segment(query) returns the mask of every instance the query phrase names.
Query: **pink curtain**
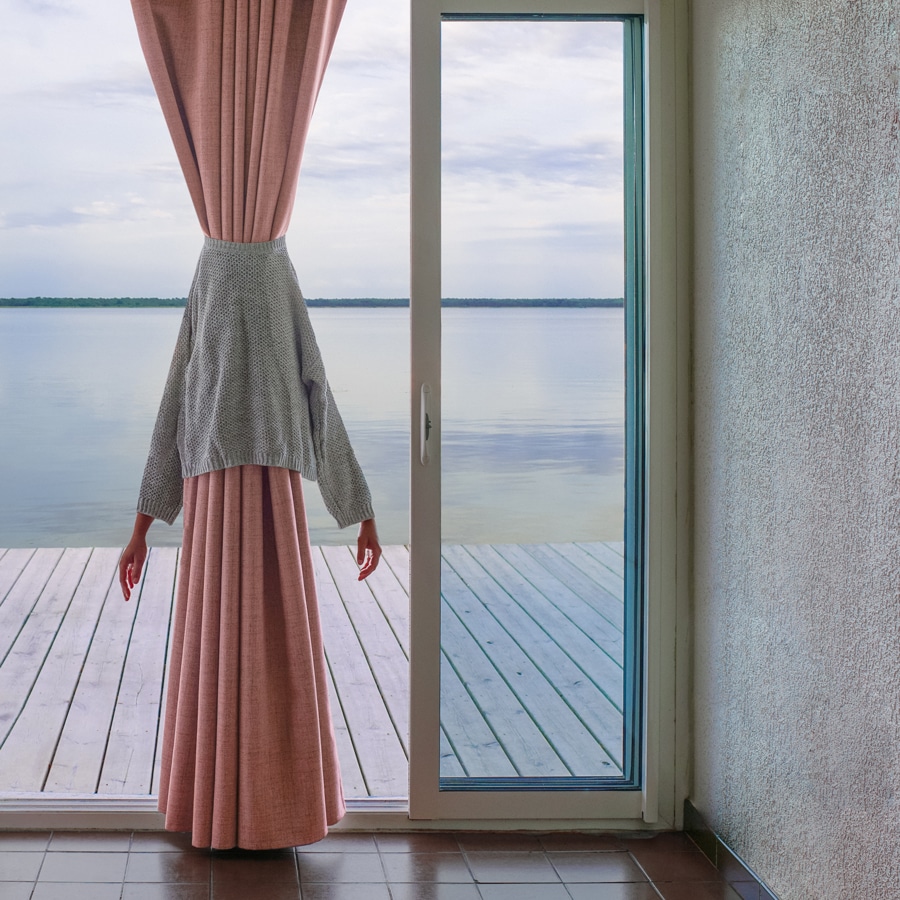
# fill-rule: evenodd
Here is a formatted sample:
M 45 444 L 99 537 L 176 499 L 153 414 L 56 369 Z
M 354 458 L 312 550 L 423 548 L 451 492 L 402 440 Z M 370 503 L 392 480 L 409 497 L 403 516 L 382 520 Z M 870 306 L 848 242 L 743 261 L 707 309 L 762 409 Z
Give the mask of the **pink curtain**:
M 344 813 L 339 768 L 330 716 L 327 681 L 300 476 L 286 469 L 245 466 L 209 472 L 184 481 L 185 528 L 174 621 L 165 717 L 159 802 L 170 830 L 191 831 L 195 847 L 266 849 L 318 841 Z M 209 238 L 238 243 L 263 243 L 282 237 L 290 220 L 304 141 L 346 0 L 131 0 L 142 47 L 203 230 Z
M 159 797 L 168 830 L 192 832 L 192 843 L 199 847 L 265 849 L 307 844 L 321 839 L 344 814 L 339 765 L 331 722 L 327 676 L 300 475 L 285 469 L 243 465 L 186 479 L 184 535 L 172 638 Z
M 289 224 L 308 127 L 341 18 L 346 0 L 132 0 L 139 36 L 150 71 L 202 229 L 209 237 L 236 242 L 264 242 L 283 236 Z

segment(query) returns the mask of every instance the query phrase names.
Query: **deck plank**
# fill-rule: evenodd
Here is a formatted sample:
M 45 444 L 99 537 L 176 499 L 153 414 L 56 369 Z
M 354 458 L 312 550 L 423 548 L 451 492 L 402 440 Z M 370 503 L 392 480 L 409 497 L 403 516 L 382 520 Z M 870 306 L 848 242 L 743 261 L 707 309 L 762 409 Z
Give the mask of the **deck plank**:
M 66 614 L 91 555 L 91 549 L 66 549 L 26 619 L 0 669 L 0 745 L 5 740 L 22 710 L 52 646 L 62 621 Z
M 588 659 L 600 652 L 594 668 L 596 684 L 605 689 L 607 679 L 615 676 L 614 670 L 621 670 L 625 655 L 623 631 L 611 623 L 592 606 L 561 582 L 547 578 L 547 571 L 517 544 L 503 544 L 487 548 L 471 546 L 467 548 L 488 572 L 494 575 L 514 597 L 523 603 L 527 601 L 534 617 L 540 621 L 545 614 L 556 618 L 554 608 L 562 613 L 576 628 L 568 637 L 589 652 Z M 559 628 L 566 628 L 560 619 Z M 603 656 L 612 661 L 613 667 Z
M 448 756 L 445 761 L 443 738 L 441 744 L 440 776 L 452 777 L 458 766 L 466 774 L 474 776 L 487 773 L 497 776 L 513 777 L 519 773 L 495 734 L 461 681 L 446 654 L 441 652 L 440 694 L 442 734 L 456 762 Z
M 375 599 L 389 623 L 408 660 L 410 651 L 409 640 L 410 619 L 408 585 L 409 550 L 406 546 L 385 547 L 381 565 L 366 579 Z
M 442 606 L 442 645 L 450 662 L 519 774 L 529 776 L 545 776 L 568 775 L 569 771 L 541 730 L 523 708 L 493 661 L 478 643 L 454 609 L 452 600 Z M 447 597 L 467 594 L 468 590 L 446 563 L 442 563 L 442 593 Z M 457 744 L 457 753 L 463 758 L 461 747 Z M 452 742 L 458 737 L 449 733 Z
M 622 577 L 610 569 L 580 546 L 576 544 L 557 544 L 552 546 L 555 551 L 593 581 L 598 584 L 608 593 L 617 598 L 620 602 L 624 602 L 624 581 Z
M 0 664 L 1 666 L 24 625 L 63 554 L 63 548 L 43 548 L 35 551 L 6 595 L 0 607 Z
M 617 594 L 593 579 L 581 568 L 558 549 L 558 545 L 544 545 L 521 545 L 521 549 L 537 561 L 540 566 L 600 613 L 618 632 L 622 632 L 624 627 L 624 606 L 622 597 L 624 586 L 620 579 Z
M 107 745 L 126 654 L 138 605 L 124 600 L 117 578 L 113 577 L 106 598 L 52 763 L 44 790 L 54 792 L 94 793 L 97 789 Z
M 467 774 L 449 741 L 446 730 L 442 725 L 440 732 L 440 750 L 439 773 L 439 777 L 465 777 Z
M 616 766 L 622 767 L 622 703 L 623 677 L 621 667 L 599 647 L 595 640 L 575 626 L 555 605 L 557 593 L 566 591 L 564 585 L 543 584 L 544 594 L 533 587 L 530 591 L 519 588 L 509 594 L 498 586 L 513 583 L 519 574 L 499 552 L 502 547 L 470 546 L 453 550 L 454 563 L 464 576 L 479 583 L 483 581 L 472 567 L 478 565 L 491 575 L 492 589 L 481 589 L 480 597 L 491 613 L 529 655 L 583 723 L 582 727 L 598 741 Z M 608 764 L 598 754 L 587 754 L 596 763 L 594 771 L 581 774 L 605 774 Z
M 82 667 L 117 564 L 120 550 L 99 548 L 93 551 L 71 603 L 25 706 L 0 749 L 0 791 L 42 791 L 59 736 L 65 722 Z
M 164 666 L 176 571 L 177 549 L 158 547 L 150 550 L 141 583 L 132 638 L 129 643 L 99 783 L 98 794 L 150 794 L 161 707 L 161 694 L 164 677 Z
M 313 548 L 313 560 L 320 606 L 325 651 L 348 726 L 352 734 L 367 786 L 372 796 L 395 797 L 406 795 L 408 780 L 408 763 L 402 745 L 366 659 L 364 652 L 320 548 Z
M 365 797 L 369 795 L 349 729 L 347 725 L 336 689 L 330 667 L 328 667 L 328 690 L 332 721 L 341 772 L 341 778 L 344 796 L 350 798 Z
M 349 547 L 323 547 L 322 552 L 354 628 L 359 637 L 370 669 L 373 674 L 405 753 L 408 758 L 409 714 L 409 684 L 408 661 L 398 640 L 367 582 L 358 581 L 358 568 Z
M 567 775 L 564 757 L 578 773 L 598 774 L 599 740 L 613 755 L 621 742 L 621 718 L 614 701 L 621 702 L 621 668 L 609 654 L 621 655 L 622 548 L 614 545 L 552 545 L 446 548 L 444 564 L 449 570 L 442 604 L 441 776 Z M 0 554 L 0 654 L 8 654 L 7 667 L 0 666 L 0 790 L 99 791 L 104 794 L 153 792 L 158 788 L 161 715 L 165 696 L 177 551 L 152 551 L 136 605 L 123 603 L 114 577 L 120 549 L 100 547 L 92 552 L 77 583 L 78 551 L 15 549 Z M 360 585 L 351 547 L 314 548 L 335 730 L 346 796 L 404 797 L 407 792 L 409 607 L 407 547 L 386 547 L 382 566 Z M 12 727 L 3 741 L 3 715 L 10 715 Z M 63 584 L 75 592 L 65 607 Z
M 624 580 L 624 559 L 623 554 L 612 548 L 607 544 L 599 542 L 579 542 L 569 546 L 582 550 L 618 577 Z
M 159 726 L 156 739 L 151 787 L 151 793 L 157 796 L 160 780 L 165 717 L 165 708 L 169 679 L 169 661 L 172 645 L 172 640 L 175 623 L 175 612 L 177 601 L 178 580 L 177 576 L 181 553 L 182 549 L 178 548 L 175 562 L 176 576 L 172 599 L 172 607 L 169 612 L 169 622 L 166 637 L 163 668 L 163 679 L 160 697 Z
M 6 596 L 35 552 L 33 548 L 15 548 L 6 550 L 0 562 L 0 604 L 2 604 Z
M 478 585 L 477 592 L 444 591 L 447 599 L 484 651 L 489 652 L 500 673 L 560 759 L 573 775 L 593 775 L 619 765 L 620 753 L 615 764 L 603 745 L 614 748 L 621 734 L 604 727 L 600 734 L 592 734 L 589 728 L 598 724 L 591 707 L 609 702 L 584 673 L 562 650 L 551 635 L 547 633 L 491 579 L 485 577 L 484 569 L 461 547 L 447 547 L 443 557 L 464 583 Z M 613 727 L 621 728 L 621 719 L 610 709 Z

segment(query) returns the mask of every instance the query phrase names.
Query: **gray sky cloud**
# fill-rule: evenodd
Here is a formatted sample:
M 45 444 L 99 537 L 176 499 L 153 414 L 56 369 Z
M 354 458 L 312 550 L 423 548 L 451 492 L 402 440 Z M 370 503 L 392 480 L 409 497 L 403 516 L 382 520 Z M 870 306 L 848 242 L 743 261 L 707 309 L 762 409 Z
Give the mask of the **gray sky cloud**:
M 111 296 L 185 295 L 202 238 L 142 56 L 128 3 L 123 0 L 0 0 L 0 229 L 0 296 L 62 295 Z M 620 153 L 621 62 L 615 30 L 564 28 L 540 33 L 519 22 L 499 31 L 445 26 L 446 186 L 446 294 L 461 295 L 486 283 L 483 272 L 494 267 L 498 284 L 546 285 L 554 296 L 611 295 L 622 292 L 614 261 L 621 251 Z M 289 243 L 308 296 L 406 296 L 408 289 L 408 0 L 356 0 L 348 5 L 308 138 Z M 541 82 L 513 102 L 506 100 L 529 72 L 540 72 Z M 540 127 L 527 125 L 529 104 L 538 109 Z M 475 234 L 463 224 L 477 215 L 479 224 Z M 492 247 L 493 260 L 478 248 Z

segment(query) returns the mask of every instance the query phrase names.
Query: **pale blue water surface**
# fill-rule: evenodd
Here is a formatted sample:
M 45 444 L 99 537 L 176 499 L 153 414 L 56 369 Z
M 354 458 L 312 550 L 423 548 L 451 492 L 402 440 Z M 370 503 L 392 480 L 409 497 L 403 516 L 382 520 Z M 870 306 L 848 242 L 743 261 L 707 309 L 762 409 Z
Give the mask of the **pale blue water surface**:
M 624 465 L 623 317 L 620 309 L 446 309 L 443 314 L 443 539 L 450 542 L 527 542 L 621 539 Z M 144 462 L 182 312 L 177 309 L 1 309 L 0 314 L 0 547 L 55 546 L 121 546 L 128 540 Z M 409 426 L 408 309 L 316 309 L 311 314 L 335 396 L 372 491 L 380 535 L 384 544 L 408 542 Z M 316 485 L 304 482 L 313 544 L 353 543 L 355 529 L 339 530 L 324 509 Z M 150 544 L 178 545 L 182 536 L 180 521 L 172 528 L 157 522 L 150 531 Z

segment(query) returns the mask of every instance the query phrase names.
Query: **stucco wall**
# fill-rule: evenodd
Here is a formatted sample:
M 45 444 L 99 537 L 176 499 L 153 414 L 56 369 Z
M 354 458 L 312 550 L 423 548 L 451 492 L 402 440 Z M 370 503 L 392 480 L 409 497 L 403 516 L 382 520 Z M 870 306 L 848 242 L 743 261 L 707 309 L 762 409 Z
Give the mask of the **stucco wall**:
M 784 899 L 900 898 L 900 290 L 899 1 L 861 0 L 693 0 L 695 243 L 695 765 L 692 800 L 710 823 Z

